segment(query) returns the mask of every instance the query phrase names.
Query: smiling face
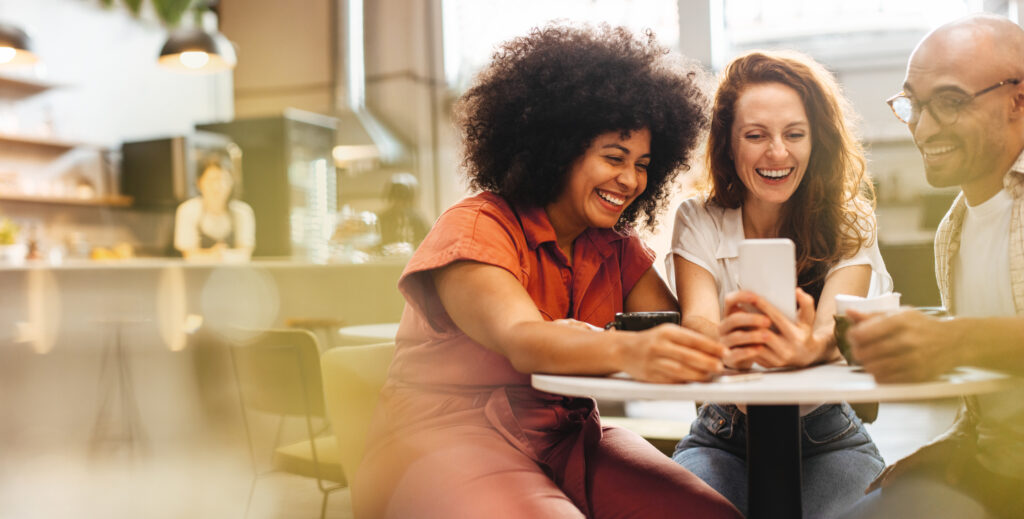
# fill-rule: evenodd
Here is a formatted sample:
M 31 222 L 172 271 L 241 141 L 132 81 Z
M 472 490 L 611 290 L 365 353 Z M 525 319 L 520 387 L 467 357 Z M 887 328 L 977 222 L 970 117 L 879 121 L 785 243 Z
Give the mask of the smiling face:
M 731 153 L 737 174 L 747 190 L 745 204 L 752 201 L 774 205 L 784 204 L 793 195 L 805 174 L 811 153 L 811 129 L 800 95 L 793 89 L 779 83 L 765 83 L 748 86 L 735 101 L 735 115 L 731 135 Z
M 611 228 L 615 226 L 624 210 L 645 190 L 647 181 L 647 169 L 650 162 L 650 132 L 646 128 L 623 135 L 617 131 L 605 133 L 596 137 L 585 152 L 572 164 L 565 188 L 556 200 L 545 208 L 551 222 L 560 239 L 573 239 L 588 227 Z
M 198 181 L 198 187 L 204 202 L 210 207 L 226 207 L 234 182 L 231 174 L 223 169 L 216 165 L 208 165 L 203 171 Z
M 929 37 L 914 52 L 909 63 L 904 88 L 906 95 L 916 102 L 926 102 L 945 97 L 964 101 L 953 124 L 940 125 L 928 110 L 923 110 L 917 121 L 908 126 L 923 158 L 928 182 L 935 187 L 962 186 L 969 200 L 978 185 L 992 185 L 998 190 L 1001 178 L 1020 150 L 1008 143 L 1007 133 L 1010 123 L 1011 96 L 1018 89 L 1012 85 L 1001 87 L 971 100 L 969 95 L 1009 78 L 1017 77 L 1015 67 L 1002 57 L 989 38 L 981 37 L 967 30 L 952 30 Z

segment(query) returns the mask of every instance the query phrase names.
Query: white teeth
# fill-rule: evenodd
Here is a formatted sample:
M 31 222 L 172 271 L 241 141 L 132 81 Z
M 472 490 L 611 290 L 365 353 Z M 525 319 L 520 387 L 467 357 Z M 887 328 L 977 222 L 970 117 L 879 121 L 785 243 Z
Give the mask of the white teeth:
M 786 168 L 784 169 L 757 169 L 756 171 L 762 176 L 770 178 L 781 178 L 786 176 L 792 172 L 793 168 Z
M 955 146 L 947 145 L 942 146 L 930 146 L 922 148 L 926 155 L 939 155 L 947 153 L 957 148 Z
M 620 197 L 604 191 L 597 191 L 598 196 L 604 200 L 614 205 L 619 206 L 623 205 L 625 202 L 625 197 Z

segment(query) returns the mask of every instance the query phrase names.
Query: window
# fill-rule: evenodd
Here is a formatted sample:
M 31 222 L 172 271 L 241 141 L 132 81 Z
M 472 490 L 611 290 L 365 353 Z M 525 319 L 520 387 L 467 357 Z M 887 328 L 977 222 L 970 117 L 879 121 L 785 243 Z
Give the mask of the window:
M 444 65 L 447 82 L 460 91 L 467 88 L 476 72 L 485 66 L 500 43 L 528 33 L 530 29 L 557 19 L 595 24 L 603 22 L 613 25 L 623 25 L 637 32 L 652 29 L 662 44 L 674 49 L 678 46 L 679 32 L 678 0 L 443 0 L 444 50 Z
M 971 12 L 983 10 L 982 0 L 861 0 L 853 1 L 831 0 L 709 0 L 718 4 L 722 22 L 715 40 L 714 61 L 717 68 L 735 55 L 748 49 L 781 47 L 798 48 L 832 65 L 861 61 L 879 64 L 877 60 L 892 55 L 902 60 L 924 33 L 940 24 Z

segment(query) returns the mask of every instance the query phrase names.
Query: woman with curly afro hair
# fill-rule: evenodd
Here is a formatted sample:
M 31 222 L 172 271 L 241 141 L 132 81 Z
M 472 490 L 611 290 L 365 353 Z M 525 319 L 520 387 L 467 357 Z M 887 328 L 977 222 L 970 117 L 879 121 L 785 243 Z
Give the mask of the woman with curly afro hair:
M 703 380 L 722 370 L 723 346 L 673 323 L 638 332 L 598 329 L 622 311 L 678 310 L 676 300 L 652 267 L 653 254 L 635 235 L 634 224 L 653 226 L 677 170 L 685 168 L 706 125 L 706 99 L 696 84 L 696 73 L 678 66 L 649 33 L 640 38 L 621 28 L 583 28 L 552 24 L 504 44 L 457 105 L 455 115 L 464 135 L 466 169 L 471 185 L 482 192 L 456 203 L 440 217 L 405 269 L 398 285 L 407 302 L 396 340 L 396 353 L 378 405 L 367 451 L 351 489 L 356 517 L 430 518 L 663 517 L 738 517 L 737 511 L 712 489 L 629 430 L 602 426 L 593 399 L 562 397 L 530 388 L 530 373 L 607 374 L 624 371 L 641 380 L 664 382 Z

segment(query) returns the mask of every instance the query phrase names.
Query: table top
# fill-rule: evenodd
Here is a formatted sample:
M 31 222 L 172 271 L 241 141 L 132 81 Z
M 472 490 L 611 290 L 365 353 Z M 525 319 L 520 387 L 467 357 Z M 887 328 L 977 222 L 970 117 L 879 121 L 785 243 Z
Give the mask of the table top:
M 624 374 L 605 377 L 533 374 L 532 387 L 553 393 L 574 396 L 586 396 L 609 400 L 690 400 L 725 403 L 778 405 L 793 404 L 813 404 L 845 401 L 854 403 L 937 399 L 969 394 L 991 393 L 1024 386 L 1024 380 L 998 372 L 971 367 L 960 367 L 934 381 L 918 383 L 877 384 L 873 377 L 857 367 L 840 364 L 827 364 L 804 369 L 781 371 L 759 371 L 746 374 L 725 376 L 716 381 L 704 383 L 658 384 L 635 381 Z
M 341 340 L 352 339 L 368 339 L 384 341 L 393 341 L 398 332 L 399 323 L 377 323 L 375 324 L 370 324 L 347 326 L 338 329 L 338 336 Z

